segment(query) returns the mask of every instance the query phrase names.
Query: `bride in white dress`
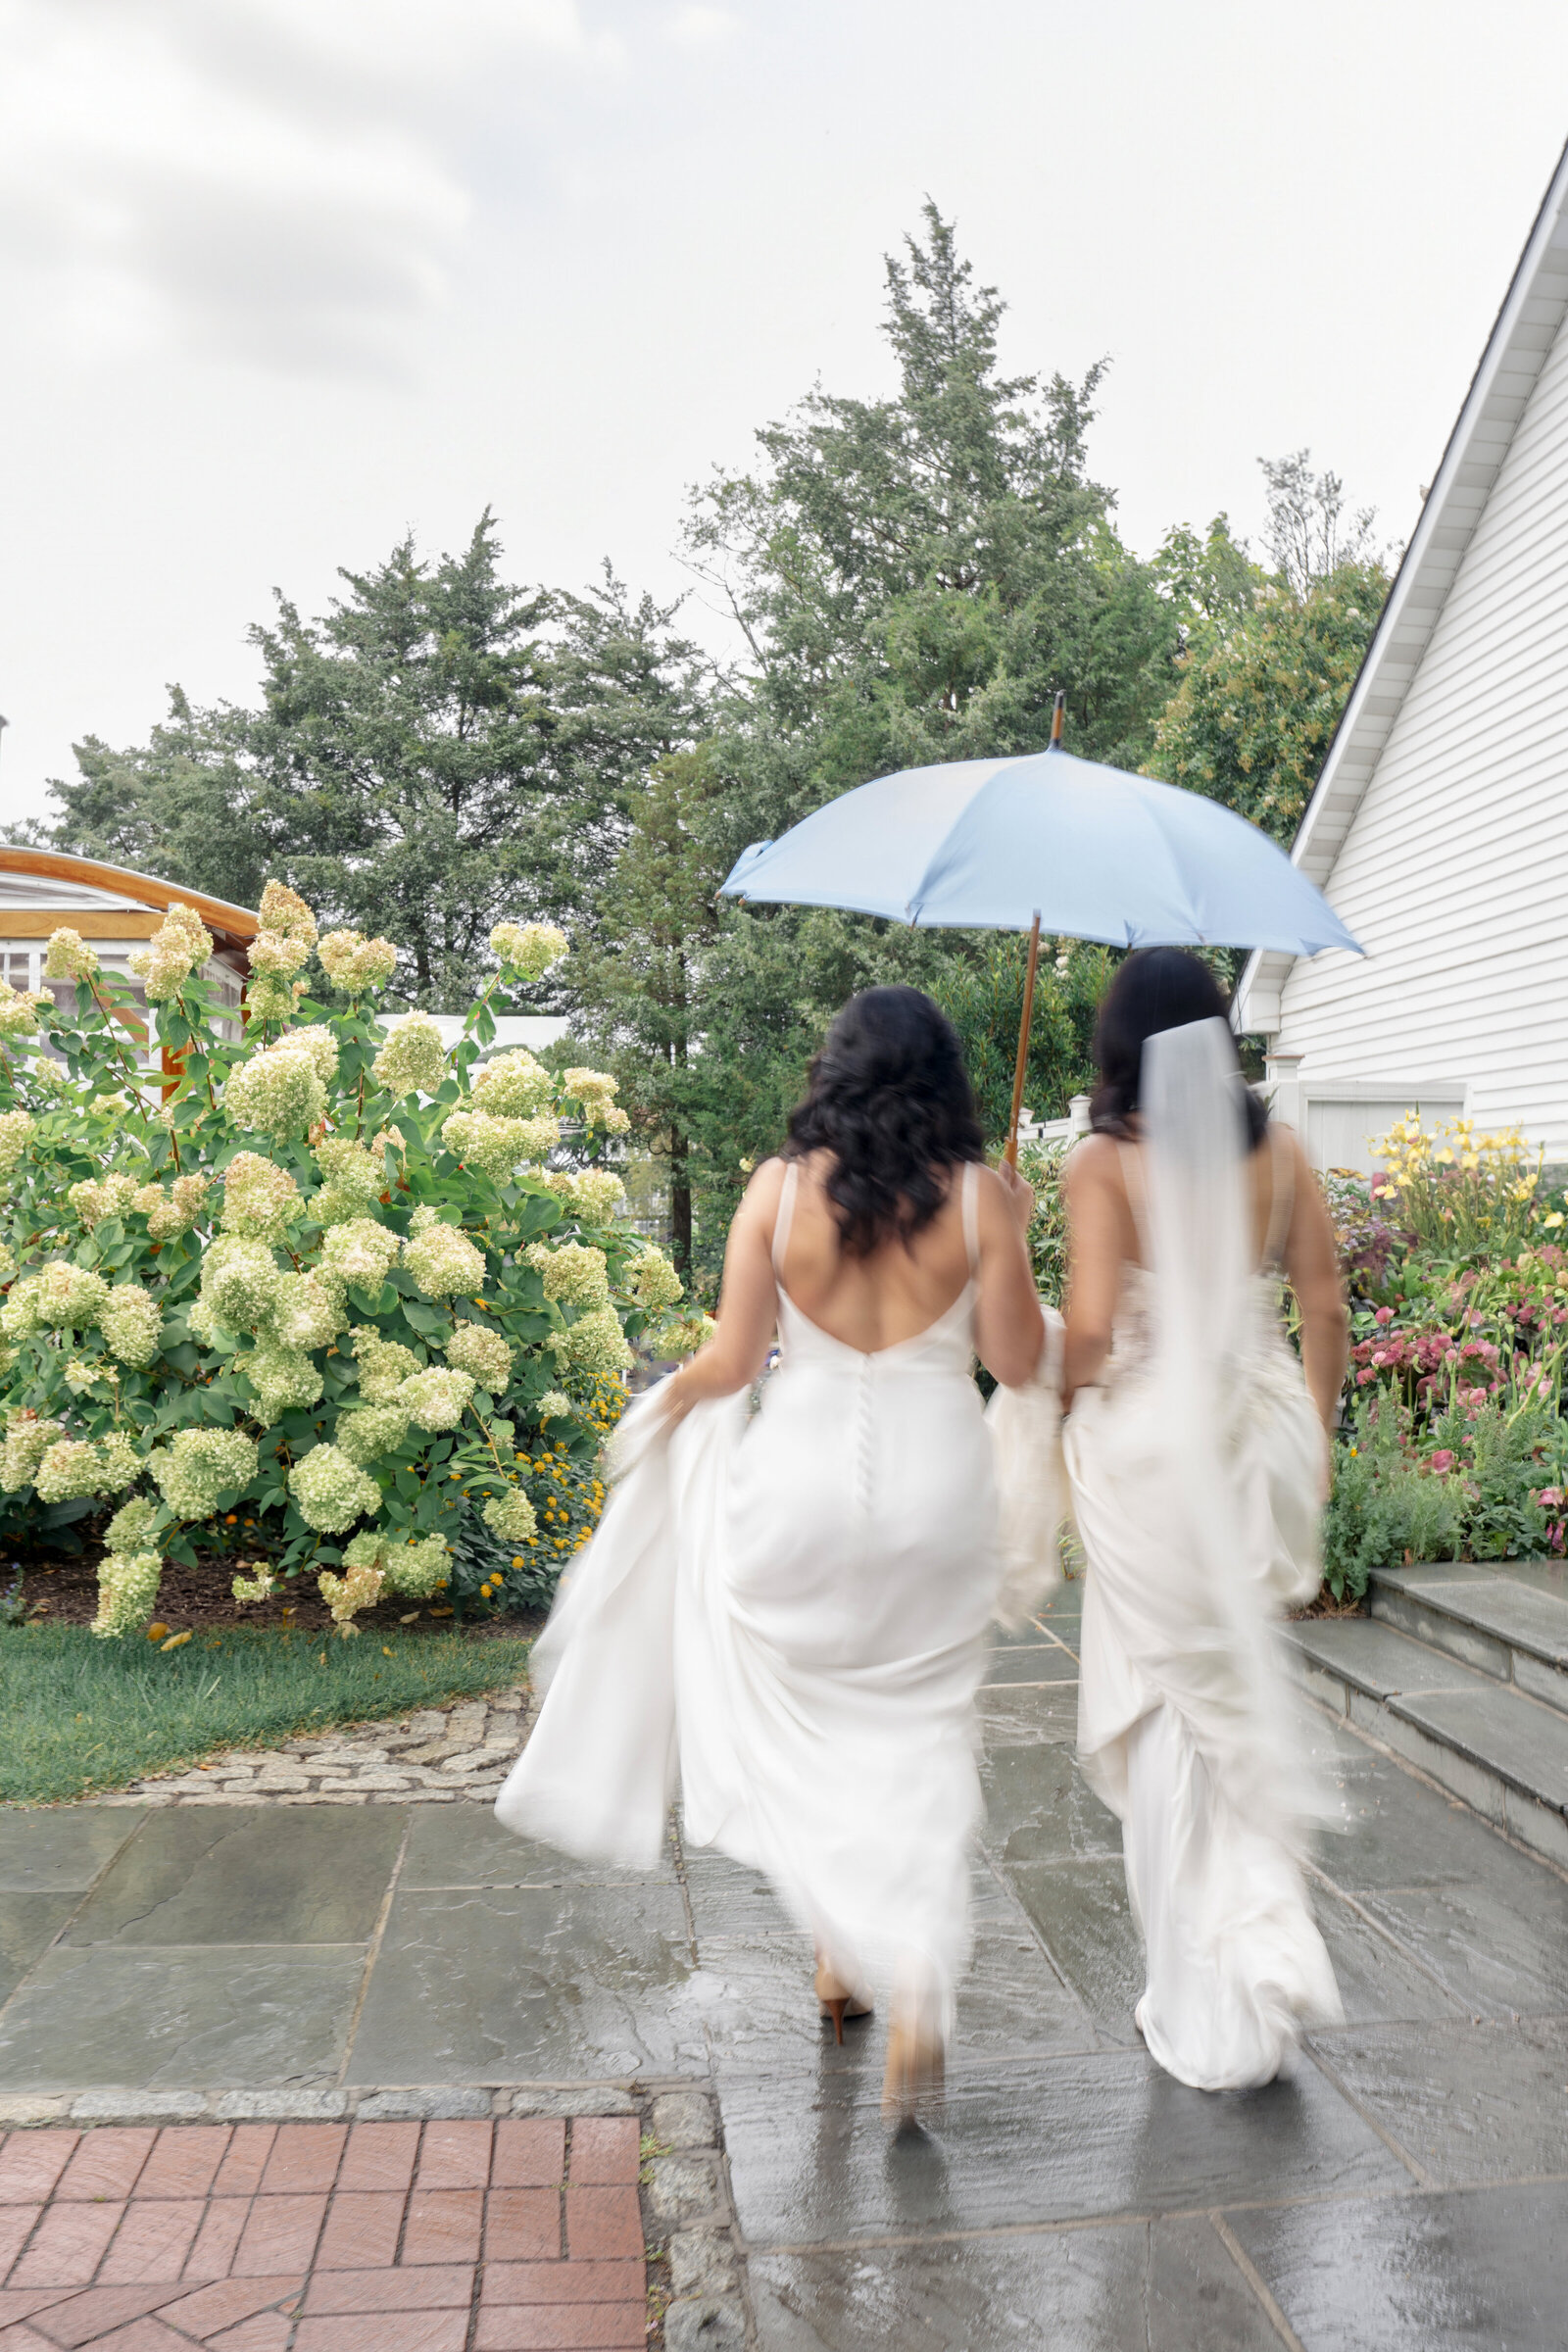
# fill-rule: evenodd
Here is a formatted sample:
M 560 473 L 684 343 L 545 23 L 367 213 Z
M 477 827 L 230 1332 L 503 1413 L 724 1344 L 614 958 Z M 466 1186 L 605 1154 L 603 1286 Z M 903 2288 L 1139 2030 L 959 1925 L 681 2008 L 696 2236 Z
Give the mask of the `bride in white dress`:
M 835 2032 L 892 1992 L 884 2112 L 902 2122 L 936 2082 L 968 1946 L 968 1844 L 981 1813 L 974 1697 L 1001 1573 L 991 1449 L 971 1370 L 976 1351 L 1000 1384 L 1022 1387 L 1037 1368 L 1044 1328 L 1023 1239 L 1034 1198 L 1012 1170 L 989 1171 L 956 1035 L 935 1004 L 911 988 L 876 988 L 853 1000 L 829 1030 L 781 1157 L 758 1169 L 730 1229 L 716 1337 L 626 1418 L 628 1469 L 534 1658 L 549 1690 L 535 1731 L 496 1806 L 504 1822 L 577 1851 L 637 1860 L 659 1836 L 676 1753 L 686 1837 L 763 1871 L 816 1947 L 816 1995 Z M 752 1416 L 748 1400 L 777 1329 L 783 1356 Z
M 1157 948 L 1126 959 L 1101 1011 L 1093 1133 L 1067 1162 L 1071 1268 L 1064 1363 L 1065 1455 L 1088 1570 L 1082 1633 L 1079 1744 L 1086 1771 L 1122 1821 L 1129 1896 L 1147 1945 L 1147 1985 L 1135 2018 L 1152 2055 L 1180 2081 L 1211 2091 L 1272 2081 L 1303 2027 L 1341 2015 L 1331 1964 L 1308 1908 L 1298 1858 L 1318 1802 L 1297 1743 L 1273 1620 L 1318 1589 L 1317 1526 L 1346 1354 L 1346 1315 L 1331 1227 L 1301 1149 L 1244 1087 L 1218 986 L 1195 956 Z M 1280 1265 L 1301 1310 L 1302 1361 L 1289 1350 L 1280 1321 Z

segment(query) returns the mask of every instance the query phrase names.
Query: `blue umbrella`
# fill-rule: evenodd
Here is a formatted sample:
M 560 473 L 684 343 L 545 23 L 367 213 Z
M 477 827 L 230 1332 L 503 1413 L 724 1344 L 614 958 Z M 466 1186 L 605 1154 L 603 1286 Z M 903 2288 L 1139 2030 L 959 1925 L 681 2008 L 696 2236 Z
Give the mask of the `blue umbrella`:
M 778 840 L 748 847 L 720 888 L 741 899 L 837 906 L 920 926 L 1028 930 L 1031 942 L 1015 1084 L 1010 1157 L 1014 1148 L 1041 930 L 1121 946 L 1172 944 L 1272 949 L 1306 956 L 1331 947 L 1363 952 L 1313 884 L 1264 833 L 1217 802 L 1158 781 L 1080 759 L 1059 748 L 1063 698 L 1058 695 L 1051 749 L 1031 756 L 916 767 L 871 781 L 823 806 Z

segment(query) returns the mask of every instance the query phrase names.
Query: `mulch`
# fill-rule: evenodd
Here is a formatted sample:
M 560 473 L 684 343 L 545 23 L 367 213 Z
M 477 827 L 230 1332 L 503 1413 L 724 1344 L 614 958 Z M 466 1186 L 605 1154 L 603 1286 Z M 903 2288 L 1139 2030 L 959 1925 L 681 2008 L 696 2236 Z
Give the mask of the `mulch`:
M 261 1605 L 236 1604 L 229 1590 L 243 1555 L 212 1555 L 193 1571 L 172 1561 L 164 1567 L 156 1614 L 174 1631 L 227 1630 L 237 1625 L 287 1624 L 298 1631 L 324 1631 L 332 1625 L 330 1615 L 312 1575 L 302 1574 L 282 1596 Z M 15 1545 L 0 1555 L 0 1584 L 9 1585 L 18 1565 L 24 1570 L 23 1602 L 27 1612 L 47 1623 L 88 1625 L 98 1610 L 97 1545 L 79 1557 L 62 1559 L 59 1554 L 19 1552 Z M 490 1616 L 466 1615 L 461 1630 L 470 1639 L 530 1637 L 544 1625 L 543 1612 Z M 388 1599 L 355 1620 L 364 1629 L 397 1627 L 403 1618 L 416 1613 L 418 1625 L 456 1628 L 451 1614 L 424 1606 L 414 1612 L 407 1601 Z

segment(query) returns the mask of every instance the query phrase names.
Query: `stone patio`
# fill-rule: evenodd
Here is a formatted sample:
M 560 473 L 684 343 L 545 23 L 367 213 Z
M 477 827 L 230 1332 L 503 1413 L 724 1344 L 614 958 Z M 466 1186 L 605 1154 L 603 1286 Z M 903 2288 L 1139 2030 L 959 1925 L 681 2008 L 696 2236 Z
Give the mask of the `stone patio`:
M 751 1873 L 676 1844 L 646 1874 L 581 1871 L 503 1834 L 483 1803 L 367 1789 L 360 1804 L 297 1807 L 294 1789 L 224 1802 L 107 1803 L 0 1815 L 0 2120 L 22 2126 L 0 2161 L 95 2121 L 81 2145 L 187 2117 L 199 2129 L 313 2120 L 353 2131 L 399 2117 L 472 2121 L 496 2136 L 515 2119 L 622 2112 L 646 2132 L 641 2214 L 669 2352 L 754 2343 L 762 2352 L 982 2352 L 1037 2344 L 1067 2352 L 1562 2352 L 1568 2304 L 1568 1878 L 1414 1771 L 1354 1719 L 1312 1718 L 1342 1821 L 1323 1840 L 1313 1890 L 1347 2002 L 1347 2025 L 1317 2037 L 1291 2079 L 1250 2097 L 1209 2098 L 1170 2082 L 1146 2058 L 1131 2023 L 1141 1972 L 1112 1822 L 1073 1762 L 1078 1594 L 1070 1587 L 1022 1640 L 998 1645 L 984 1700 L 989 1829 L 976 1870 L 977 1964 L 963 1991 L 945 2118 L 931 2137 L 887 2140 L 878 2115 L 882 2030 L 874 2019 L 835 2050 L 814 2014 L 808 1950 Z M 368 2319 L 311 2304 L 303 2249 L 235 2347 L 395 2342 L 391 2334 L 312 2335 L 316 2322 Z M 483 2345 L 478 2298 L 425 2313 L 430 2342 Z M 0 2347 L 74 2341 L 12 2304 Z M 162 2335 L 110 2335 L 129 2352 L 193 2340 L 165 2311 Z M 386 2256 L 385 2225 L 363 2271 L 426 2268 Z

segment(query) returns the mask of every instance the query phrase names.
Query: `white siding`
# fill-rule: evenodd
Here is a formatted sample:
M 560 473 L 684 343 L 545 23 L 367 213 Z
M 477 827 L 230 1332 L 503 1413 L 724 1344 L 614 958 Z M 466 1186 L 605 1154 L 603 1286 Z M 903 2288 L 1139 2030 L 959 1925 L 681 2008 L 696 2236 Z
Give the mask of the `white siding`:
M 1368 951 L 1364 961 L 1335 952 L 1293 964 L 1283 990 L 1277 1049 L 1301 1054 L 1304 1086 L 1340 1079 L 1387 1084 L 1390 1096 L 1415 1100 L 1423 1077 L 1464 1078 L 1470 1114 L 1485 1126 L 1516 1122 L 1555 1159 L 1568 1158 L 1568 324 L 1557 335 L 1335 864 L 1329 891 L 1337 910 Z

